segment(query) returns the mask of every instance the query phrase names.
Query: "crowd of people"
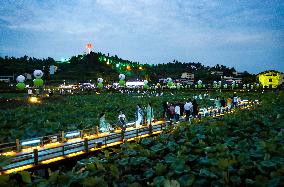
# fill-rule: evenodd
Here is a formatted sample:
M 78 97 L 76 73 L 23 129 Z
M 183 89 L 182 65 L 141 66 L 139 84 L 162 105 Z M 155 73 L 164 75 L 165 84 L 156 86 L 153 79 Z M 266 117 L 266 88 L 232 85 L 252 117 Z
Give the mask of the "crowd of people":
M 137 104 L 135 112 L 135 127 L 138 128 L 142 126 L 146 121 L 146 123 L 148 126 L 153 122 L 154 118 L 154 111 L 151 103 L 148 103 L 147 107 L 146 108 L 146 115 L 145 117 L 144 111 L 140 104 Z M 100 132 L 105 132 L 112 131 L 113 129 L 111 125 L 107 122 L 106 121 L 105 117 L 105 113 L 101 113 L 99 117 L 100 118 L 99 127 Z M 118 120 L 118 127 L 123 130 L 127 129 L 126 128 L 126 116 L 123 112 L 122 110 L 119 111 Z
M 180 116 L 185 115 L 184 121 L 189 121 L 193 118 L 199 117 L 199 112 L 200 110 L 198 102 L 197 104 L 197 99 L 202 99 L 201 94 L 193 99 L 189 99 L 184 103 L 181 102 L 177 103 L 163 102 L 163 111 L 162 118 L 167 120 L 171 120 L 175 122 L 180 122 Z M 152 104 L 148 103 L 147 107 L 143 108 L 140 104 L 137 104 L 135 112 L 135 120 L 134 127 L 138 128 L 145 124 L 149 125 L 153 122 L 154 118 L 154 110 Z M 219 96 L 215 97 L 214 102 L 214 106 L 218 111 L 222 113 L 226 107 L 229 109 L 236 107 L 240 99 L 240 98 L 235 95 L 226 99 L 224 97 L 220 98 Z M 100 132 L 106 132 L 114 130 L 111 125 L 107 123 L 105 117 L 105 112 L 99 115 L 100 121 Z M 118 127 L 123 130 L 126 129 L 126 116 L 121 109 L 118 116 Z M 204 98 L 208 98 L 208 95 L 204 95 Z
M 216 108 L 219 112 L 223 112 L 226 107 L 228 107 L 229 111 L 232 108 L 237 107 L 238 103 L 240 100 L 240 98 L 235 95 L 232 97 L 228 97 L 226 100 L 223 96 L 221 99 L 218 95 L 215 99 L 214 102 Z

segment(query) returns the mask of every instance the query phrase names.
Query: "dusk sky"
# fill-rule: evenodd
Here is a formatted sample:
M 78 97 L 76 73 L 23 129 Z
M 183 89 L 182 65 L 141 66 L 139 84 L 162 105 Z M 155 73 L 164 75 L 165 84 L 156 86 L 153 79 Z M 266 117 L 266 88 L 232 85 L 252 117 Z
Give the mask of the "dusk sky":
M 247 70 L 252 73 L 258 73 L 265 70 L 272 69 L 284 72 L 284 0 L 273 0 L 269 1 L 261 0 L 226 0 L 222 1 L 200 0 L 99 0 L 0 0 L 0 56 L 21 56 L 26 55 L 39 58 L 52 57 L 57 60 L 70 57 L 85 52 L 85 45 L 89 42 L 94 45 L 93 51 L 117 55 L 122 58 L 143 63 L 165 63 L 175 59 L 184 62 L 200 62 L 205 65 L 212 66 L 218 64 L 234 67 L 239 71 Z

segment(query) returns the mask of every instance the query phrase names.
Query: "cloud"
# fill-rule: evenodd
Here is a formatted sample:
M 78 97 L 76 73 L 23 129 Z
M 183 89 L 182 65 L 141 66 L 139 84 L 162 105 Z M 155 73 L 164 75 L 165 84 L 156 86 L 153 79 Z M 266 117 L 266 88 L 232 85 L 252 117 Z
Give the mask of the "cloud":
M 130 60 L 152 63 L 158 63 L 170 61 L 175 58 L 187 61 L 200 61 L 206 64 L 213 65 L 221 61 L 225 64 L 247 64 L 247 61 L 239 57 L 242 53 L 248 55 L 262 54 L 263 60 L 275 60 L 275 64 L 284 57 L 279 53 L 283 48 L 284 39 L 283 34 L 284 27 L 283 2 L 279 1 L 251 1 L 247 2 L 237 1 L 222 1 L 206 0 L 195 1 L 173 0 L 96 0 L 62 0 L 58 1 L 22 0 L 2 0 L 0 4 L 0 50 L 7 54 L 14 55 L 20 55 L 27 52 L 32 56 L 45 57 L 49 55 L 59 60 L 64 54 L 65 57 L 82 53 L 86 42 L 94 42 L 95 50 L 118 55 Z M 19 42 L 25 43 L 26 47 L 18 47 L 13 50 L 4 50 L 12 48 L 11 44 L 18 43 L 14 46 L 22 46 Z M 274 49 L 270 53 L 269 58 L 264 55 L 267 49 Z M 250 58 L 251 62 L 258 63 L 259 59 Z M 37 50 L 38 43 L 42 43 L 42 50 Z M 21 38 L 18 40 L 11 41 L 4 38 Z M 235 56 L 232 60 L 230 56 Z

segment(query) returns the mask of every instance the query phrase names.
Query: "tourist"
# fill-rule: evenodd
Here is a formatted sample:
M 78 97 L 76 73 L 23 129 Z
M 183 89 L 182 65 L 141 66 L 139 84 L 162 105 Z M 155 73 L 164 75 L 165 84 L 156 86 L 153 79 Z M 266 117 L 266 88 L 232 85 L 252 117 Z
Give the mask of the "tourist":
M 233 106 L 234 108 L 237 107 L 238 102 L 238 98 L 234 93 L 233 100 Z
M 147 117 L 147 124 L 149 127 L 150 123 L 151 125 L 154 118 L 154 113 L 153 108 L 151 103 L 148 103 L 148 105 L 146 109 Z
M 219 112 L 220 112 L 221 106 L 220 98 L 218 96 L 216 97 L 214 103 L 215 101 L 215 106 L 218 111 Z
M 176 104 L 175 107 L 175 118 L 174 116 L 175 122 L 179 122 L 180 115 L 181 113 L 179 104 Z
M 174 118 L 175 111 L 175 107 L 173 103 L 171 103 L 169 107 L 169 112 L 170 120 L 173 120 Z
M 223 113 L 223 109 L 224 110 L 226 106 L 226 102 L 223 96 L 221 100 L 220 99 L 221 109 L 221 113 Z
M 199 112 L 199 107 L 195 98 L 192 103 L 193 108 L 192 106 L 193 110 L 192 114 L 195 118 L 198 114 Z
M 142 109 L 140 104 L 137 104 L 136 112 L 135 113 L 136 121 L 135 125 L 136 123 L 136 128 L 138 128 L 142 125 L 143 121 L 144 114 L 143 109 Z
M 227 106 L 229 110 L 231 109 L 232 105 L 232 98 L 228 97 L 230 98 L 227 98 Z
M 163 116 L 162 116 L 165 120 L 167 116 L 168 104 L 165 100 L 163 103 Z
M 99 121 L 99 131 L 102 132 L 107 132 L 111 130 L 113 130 L 110 125 L 110 124 L 106 122 L 105 117 L 105 113 L 101 113 L 99 117 L 100 118 Z
M 186 103 L 184 105 L 184 110 L 186 117 L 186 122 L 190 121 L 189 120 L 189 116 L 191 115 L 193 105 L 192 107 L 192 104 L 191 99 L 188 99 Z
M 125 127 L 126 123 L 125 125 L 126 121 L 126 117 L 122 110 L 121 109 L 118 117 L 119 123 L 120 128 L 123 130 L 125 130 L 126 126 Z

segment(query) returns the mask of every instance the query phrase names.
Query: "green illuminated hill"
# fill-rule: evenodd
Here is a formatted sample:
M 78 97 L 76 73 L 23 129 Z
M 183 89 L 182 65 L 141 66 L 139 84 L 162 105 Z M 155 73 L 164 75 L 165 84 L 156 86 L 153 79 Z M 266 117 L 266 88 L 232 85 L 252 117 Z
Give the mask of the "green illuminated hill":
M 118 74 L 123 73 L 126 75 L 127 79 L 149 79 L 156 82 L 159 78 L 165 78 L 169 77 L 174 78 L 179 78 L 183 72 L 195 73 L 195 81 L 200 79 L 206 82 L 210 82 L 213 80 L 219 80 L 221 76 L 215 76 L 210 73 L 213 71 L 222 71 L 225 76 L 232 76 L 235 69 L 221 65 L 217 65 L 213 67 L 205 66 L 200 63 L 190 62 L 180 62 L 176 60 L 166 63 L 153 65 L 140 63 L 122 59 L 117 56 L 111 56 L 100 53 L 92 52 L 89 54 L 74 56 L 64 62 L 58 62 L 51 58 L 43 59 L 38 59 L 26 56 L 19 58 L 10 57 L 0 58 L 0 68 L 1 70 L 0 75 L 17 75 L 27 73 L 32 74 L 33 70 L 38 69 L 42 69 L 45 75 L 44 79 L 49 83 L 61 82 L 64 80 L 72 82 L 82 82 L 91 80 L 95 82 L 100 77 L 104 78 L 105 81 L 118 81 Z M 54 65 L 58 67 L 57 71 L 53 77 L 49 76 L 49 65 Z M 245 75 L 249 76 L 251 75 L 247 74 Z

